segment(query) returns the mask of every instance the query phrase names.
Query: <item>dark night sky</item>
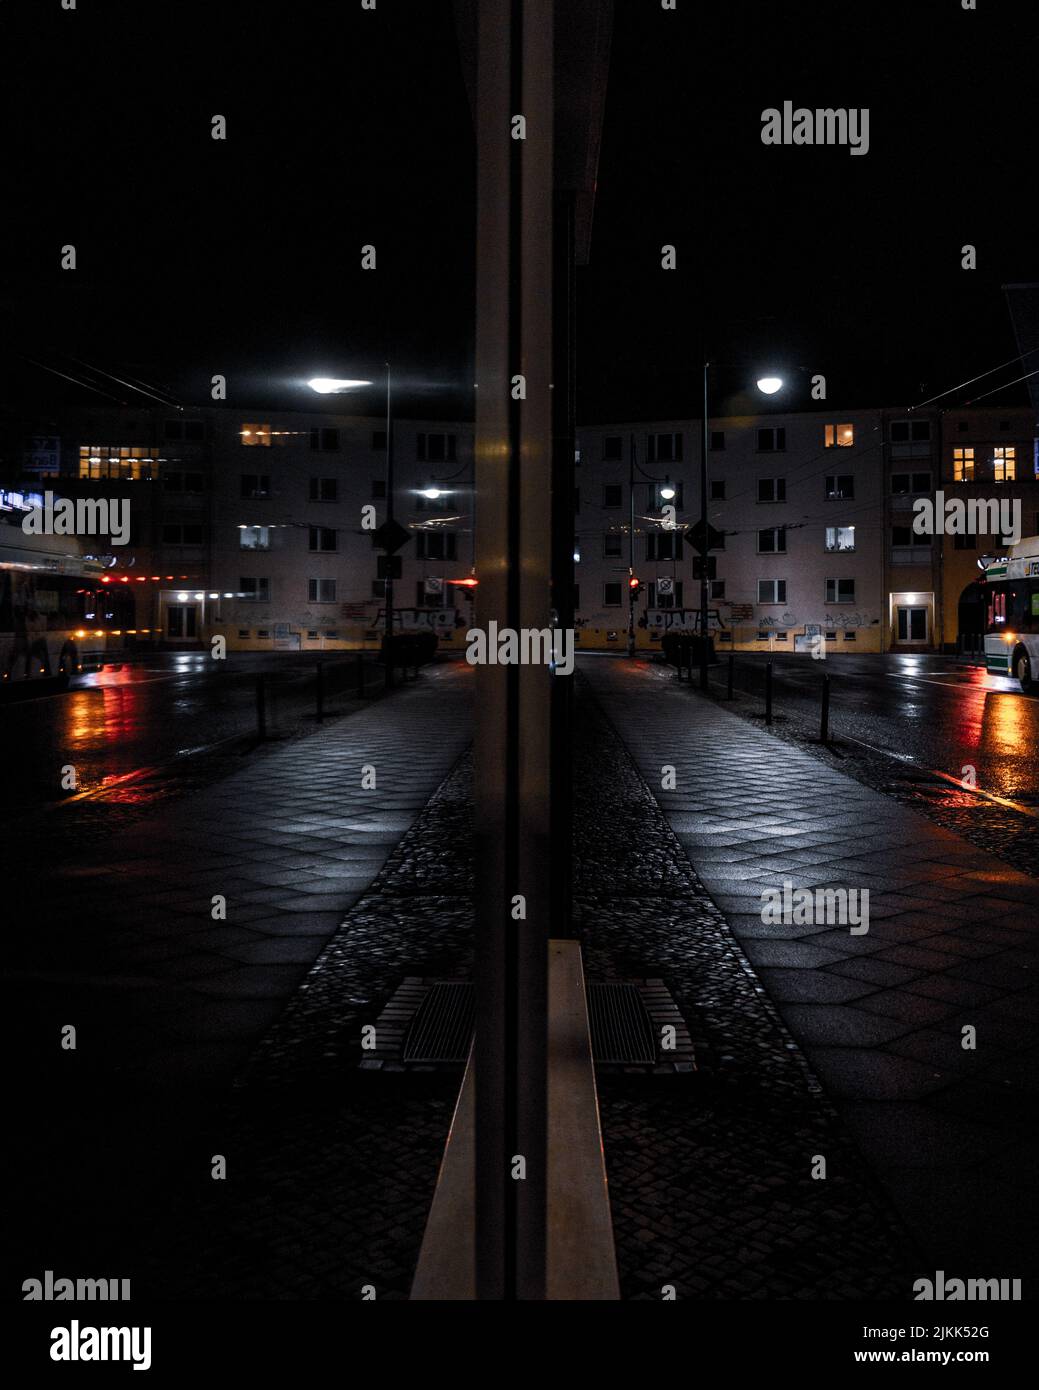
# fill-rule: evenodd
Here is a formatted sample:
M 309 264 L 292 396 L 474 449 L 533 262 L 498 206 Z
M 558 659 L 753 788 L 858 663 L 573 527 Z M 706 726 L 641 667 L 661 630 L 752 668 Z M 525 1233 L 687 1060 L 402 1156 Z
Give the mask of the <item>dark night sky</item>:
M 203 400 L 210 374 L 225 370 L 237 399 L 286 407 L 316 400 L 298 384 L 314 372 L 373 375 L 388 354 L 415 383 L 405 408 L 428 414 L 464 410 L 466 398 L 432 387 L 472 381 L 473 136 L 448 5 L 440 0 L 380 0 L 375 16 L 344 0 L 286 5 L 90 0 L 69 15 L 54 3 L 8 3 L 4 254 L 0 292 L 8 321 L 5 405 L 56 404 L 65 388 L 21 358 L 68 369 L 75 358 L 166 386 L 182 401 Z M 975 14 L 951 0 L 912 4 L 678 2 L 678 13 L 663 13 L 655 0 L 620 0 L 617 8 L 591 261 L 579 278 L 581 418 L 697 413 L 702 342 L 717 361 L 800 364 L 828 375 L 830 402 L 849 406 L 921 400 L 1016 353 L 1001 283 L 1039 279 L 1034 220 L 1034 89 L 1039 11 L 982 0 Z M 842 148 L 767 148 L 760 143 L 760 111 L 789 99 L 804 106 L 870 107 L 870 154 L 855 158 Z M 75 243 L 80 269 L 58 272 L 58 247 Z M 718 412 L 743 375 L 735 371 L 718 377 Z M 376 243 L 380 270 L 360 271 L 359 246 Z M 678 246 L 679 271 L 659 270 L 661 243 Z M 977 244 L 980 269 L 960 270 L 960 246 Z M 210 116 L 227 115 L 229 140 L 209 139 Z

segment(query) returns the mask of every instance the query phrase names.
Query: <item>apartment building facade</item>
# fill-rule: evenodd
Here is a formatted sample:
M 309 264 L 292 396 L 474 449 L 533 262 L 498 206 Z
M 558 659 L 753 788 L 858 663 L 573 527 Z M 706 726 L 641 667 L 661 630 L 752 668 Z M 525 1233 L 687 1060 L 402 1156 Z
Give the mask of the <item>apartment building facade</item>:
M 264 412 L 214 407 L 186 411 L 94 410 L 74 420 L 62 435 L 59 468 L 39 468 L 39 451 L 26 464 L 36 486 L 52 485 L 64 495 L 118 498 L 130 502 L 131 540 L 127 547 L 112 547 L 112 582 L 128 584 L 136 600 L 136 622 L 127 633 L 143 642 L 192 647 L 222 635 L 229 650 L 343 650 L 377 644 L 384 626 L 386 585 L 372 533 L 388 516 L 386 420 L 324 412 Z M 408 419 L 394 422 L 394 512 L 409 537 L 400 550 L 400 575 L 392 582 L 396 626 L 435 628 L 445 647 L 461 646 L 474 600 L 472 425 Z
M 707 517 L 718 542 L 702 562 L 684 536 L 700 515 L 700 421 L 693 419 L 592 424 L 579 428 L 574 491 L 575 604 L 578 646 L 596 650 L 625 650 L 630 620 L 638 650 L 656 650 L 669 627 L 694 631 L 699 622 L 700 563 L 708 567 L 710 626 L 719 650 L 863 652 L 954 649 L 977 620 L 977 561 L 1004 548 L 1002 535 L 923 534 L 913 526 L 918 504 L 956 497 L 1019 501 L 1024 534 L 1039 533 L 1039 431 L 1032 408 L 981 407 L 963 410 L 893 408 L 774 413 L 709 420 Z M 112 580 L 134 594 L 133 643 L 192 647 L 222 636 L 229 650 L 345 650 L 378 644 L 384 627 L 386 581 L 372 531 L 388 517 L 386 421 L 332 411 L 264 412 L 221 405 L 195 409 L 93 409 L 27 440 L 25 471 L 36 488 L 52 485 L 63 494 L 124 498 L 130 503 L 131 543 L 113 550 Z M 478 616 L 472 423 L 398 418 L 394 424 L 394 515 L 407 532 L 392 593 L 397 627 L 433 627 L 445 649 L 460 649 Z M 641 585 L 631 605 L 630 578 Z

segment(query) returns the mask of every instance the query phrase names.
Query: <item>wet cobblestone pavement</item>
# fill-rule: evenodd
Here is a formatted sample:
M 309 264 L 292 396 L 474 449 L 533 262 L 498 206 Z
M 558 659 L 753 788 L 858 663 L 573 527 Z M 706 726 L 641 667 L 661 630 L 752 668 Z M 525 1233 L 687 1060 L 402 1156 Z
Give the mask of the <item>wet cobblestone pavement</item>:
M 905 1299 L 912 1285 L 913 1245 L 758 982 L 719 910 L 714 907 L 638 772 L 581 680 L 575 729 L 576 820 L 575 907 L 589 978 L 662 976 L 695 1035 L 705 1039 L 707 1068 L 690 1077 L 599 1077 L 599 1097 L 623 1298 L 660 1298 L 662 1285 L 674 1284 L 678 1298 Z M 814 1154 L 826 1158 L 826 1180 L 810 1177 Z

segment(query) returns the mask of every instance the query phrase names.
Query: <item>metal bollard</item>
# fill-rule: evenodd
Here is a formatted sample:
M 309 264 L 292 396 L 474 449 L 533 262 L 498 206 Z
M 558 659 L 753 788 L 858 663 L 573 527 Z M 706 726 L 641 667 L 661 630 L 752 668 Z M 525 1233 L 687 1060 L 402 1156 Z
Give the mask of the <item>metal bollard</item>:
M 765 721 L 768 726 L 773 722 L 773 663 L 770 658 L 766 664 L 765 693 Z
M 323 660 L 318 660 L 316 666 L 316 718 L 319 722 L 323 720 L 324 714 L 325 680 L 325 669 Z
M 824 674 L 822 678 L 821 713 L 820 736 L 821 742 L 825 744 L 829 743 L 829 715 L 830 693 L 830 675 Z
M 732 700 L 734 696 L 735 662 L 734 652 L 730 652 L 728 656 L 727 689 L 727 699 Z
M 266 739 L 267 729 L 266 692 L 264 673 L 260 672 L 256 678 L 256 701 L 257 723 L 257 735 L 260 740 Z

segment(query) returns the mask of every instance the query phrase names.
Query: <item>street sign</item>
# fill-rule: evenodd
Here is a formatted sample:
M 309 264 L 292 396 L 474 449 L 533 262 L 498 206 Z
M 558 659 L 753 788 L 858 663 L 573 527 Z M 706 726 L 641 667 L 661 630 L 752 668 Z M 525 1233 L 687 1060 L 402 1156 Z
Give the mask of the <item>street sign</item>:
M 673 578 L 665 576 L 657 579 L 656 584 L 657 596 L 668 596 L 673 594 L 674 590 L 674 583 Z
M 690 545 L 701 554 L 705 554 L 710 550 L 719 548 L 723 544 L 724 534 L 707 523 L 705 528 L 703 521 L 698 521 L 684 532 L 686 543 Z
M 377 556 L 377 578 L 385 580 L 401 579 L 402 575 L 402 557 L 390 554 Z
M 440 577 L 426 577 L 424 583 L 424 590 L 426 595 L 431 596 L 437 596 L 442 595 L 443 589 L 443 579 Z
M 401 548 L 411 537 L 410 532 L 395 520 L 385 522 L 372 533 L 375 544 L 391 555 Z

